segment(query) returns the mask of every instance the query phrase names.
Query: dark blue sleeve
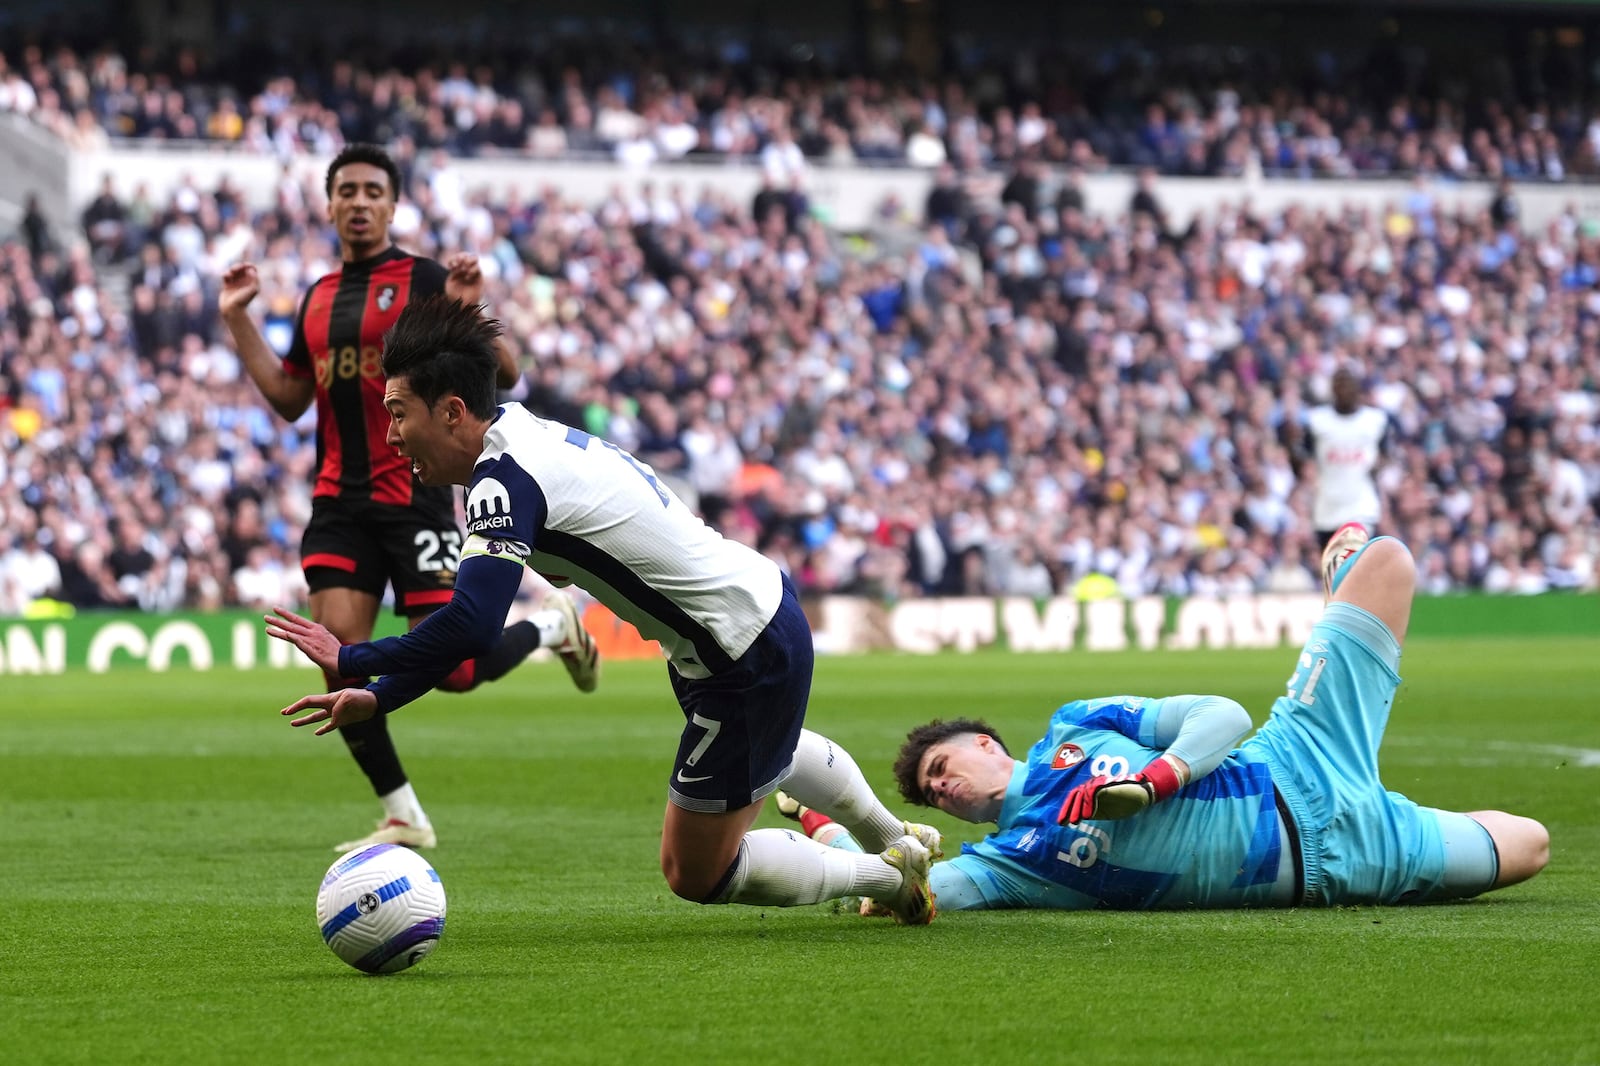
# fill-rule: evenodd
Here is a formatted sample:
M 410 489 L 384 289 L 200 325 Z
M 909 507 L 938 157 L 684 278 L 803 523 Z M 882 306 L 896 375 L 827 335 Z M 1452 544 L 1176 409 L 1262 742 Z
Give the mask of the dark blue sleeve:
M 342 676 L 406 674 L 410 673 L 443 676 L 463 661 L 488 652 L 498 639 L 522 579 L 523 565 L 516 559 L 487 555 L 470 555 L 462 559 L 451 601 L 408 634 L 342 647 L 338 660 Z M 379 689 L 381 707 L 384 691 Z
M 421 672 L 387 674 L 368 684 L 367 689 L 376 695 L 378 703 L 378 713 L 386 714 L 405 705 L 432 690 L 454 670 L 450 668 Z

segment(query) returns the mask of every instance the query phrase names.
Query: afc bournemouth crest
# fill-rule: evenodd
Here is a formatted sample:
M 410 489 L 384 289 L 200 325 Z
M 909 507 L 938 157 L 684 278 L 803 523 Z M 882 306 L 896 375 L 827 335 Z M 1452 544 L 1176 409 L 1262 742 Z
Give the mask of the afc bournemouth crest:
M 376 298 L 376 302 L 380 311 L 387 312 L 394 303 L 397 293 L 396 287 L 392 285 L 385 285 L 380 289 Z
M 1065 770 L 1085 760 L 1086 756 L 1084 751 L 1077 745 L 1069 742 L 1061 745 L 1056 751 L 1050 767 L 1054 770 Z

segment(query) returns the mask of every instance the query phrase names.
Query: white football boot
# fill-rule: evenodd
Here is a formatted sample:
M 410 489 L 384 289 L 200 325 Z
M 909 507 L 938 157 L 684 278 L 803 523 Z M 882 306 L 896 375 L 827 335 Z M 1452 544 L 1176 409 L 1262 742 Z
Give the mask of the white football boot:
M 414 849 L 435 847 L 437 843 L 436 834 L 431 825 L 417 826 L 398 819 L 389 818 L 377 822 L 375 831 L 364 837 L 334 845 L 334 851 L 343 852 L 384 843 L 400 845 Z
M 1326 603 L 1334 594 L 1334 582 L 1338 569 L 1364 546 L 1370 538 L 1366 527 L 1360 523 L 1350 522 L 1339 527 L 1329 539 L 1322 556 L 1322 577 Z
M 901 889 L 892 897 L 875 901 L 890 910 L 897 924 L 906 925 L 927 925 L 936 917 L 936 900 L 929 883 L 931 860 L 928 849 L 914 836 L 908 835 L 897 839 L 880 855 L 883 860 L 901 872 L 903 879 Z
M 582 624 L 573 597 L 561 590 L 553 590 L 541 601 L 540 610 L 554 610 L 563 617 L 563 640 L 553 648 L 578 690 L 587 694 L 595 691 L 600 673 L 600 657 L 595 641 Z

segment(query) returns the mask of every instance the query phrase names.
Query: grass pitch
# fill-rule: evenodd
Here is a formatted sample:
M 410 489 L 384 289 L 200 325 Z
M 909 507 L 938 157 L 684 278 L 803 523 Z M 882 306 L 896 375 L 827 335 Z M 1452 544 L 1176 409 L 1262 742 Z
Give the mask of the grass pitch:
M 0 890 L 0 1062 L 31 1063 L 827 1063 L 1551 1063 L 1600 1063 L 1600 907 L 1600 644 L 1592 640 L 1436 641 L 1412 639 L 1382 761 L 1387 785 L 1437 807 L 1506 809 L 1540 818 L 1552 829 L 1554 862 L 1538 880 L 1471 903 L 1423 908 L 1145 914 L 1020 912 L 944 915 L 929 928 L 905 929 L 813 907 L 785 911 L 688 905 L 668 893 L 655 863 L 666 778 L 680 723 L 660 664 L 611 663 L 596 695 L 576 696 L 558 666 L 535 663 L 470 696 L 434 695 L 396 715 L 398 745 L 442 838 L 431 855 L 451 902 L 444 943 L 413 972 L 368 978 L 340 963 L 319 941 L 312 902 L 335 841 L 354 835 L 378 810 L 338 739 L 292 730 L 273 712 L 315 684 L 315 672 L 0 677 L 0 809 L 8 859 Z M 1289 651 L 882 657 L 821 661 L 808 725 L 843 743 L 897 809 L 888 765 L 907 728 L 935 715 L 983 713 L 1017 750 L 1032 743 L 1053 707 L 1074 696 L 1222 691 L 1263 717 L 1294 663 Z M 951 848 L 982 833 L 933 813 Z

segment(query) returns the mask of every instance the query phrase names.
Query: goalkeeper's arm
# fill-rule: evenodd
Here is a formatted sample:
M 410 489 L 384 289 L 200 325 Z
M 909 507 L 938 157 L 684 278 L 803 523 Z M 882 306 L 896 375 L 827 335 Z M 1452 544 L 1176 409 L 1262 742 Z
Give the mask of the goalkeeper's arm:
M 1063 825 L 1091 819 L 1113 819 L 1129 817 L 1173 795 L 1190 782 L 1211 773 L 1252 725 L 1248 714 L 1240 704 L 1226 697 L 1189 695 L 1164 699 L 1156 709 L 1147 742 L 1165 751 L 1136 774 L 1115 779 L 1099 775 L 1073 789 L 1066 797 L 1057 820 Z

